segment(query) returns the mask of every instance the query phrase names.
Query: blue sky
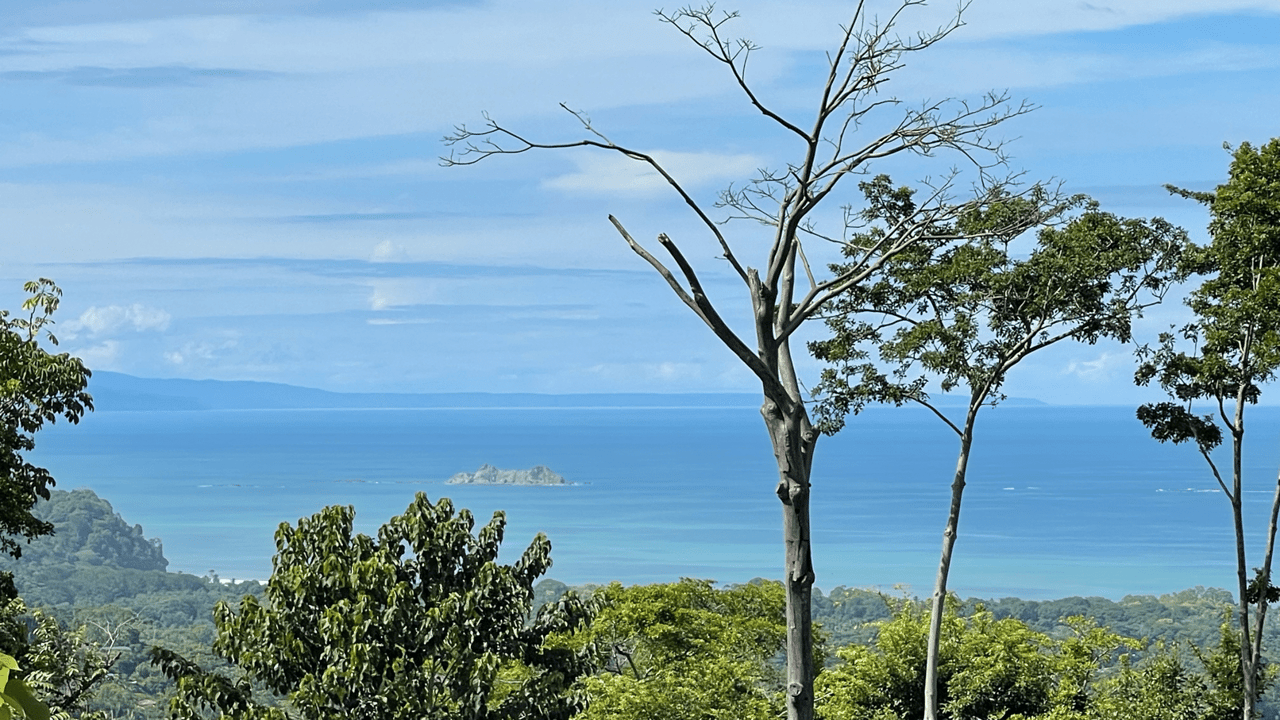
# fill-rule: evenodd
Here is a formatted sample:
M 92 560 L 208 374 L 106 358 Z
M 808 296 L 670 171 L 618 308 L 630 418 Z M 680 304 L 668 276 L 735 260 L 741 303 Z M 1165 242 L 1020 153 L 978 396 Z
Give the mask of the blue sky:
M 440 168 L 441 138 L 458 123 L 478 123 L 482 111 L 539 139 L 574 140 L 582 131 L 557 103 L 583 110 L 616 142 L 658 153 L 700 199 L 793 157 L 796 147 L 746 104 L 720 67 L 653 15 L 650 2 L 379 2 L 284 0 L 201 2 L 7 0 L 0 15 L 0 218 L 6 237 L 0 260 L 0 303 L 13 308 L 23 280 L 48 275 L 65 289 L 58 334 L 94 368 L 155 377 L 269 380 L 342 391 L 698 392 L 757 390 L 751 378 L 619 239 L 605 217 L 615 213 L 642 240 L 667 231 L 709 268 L 711 291 L 732 321 L 745 319 L 746 294 L 713 260 L 715 251 L 655 179 L 616 158 L 581 151 L 501 158 L 469 168 Z M 973 0 L 960 31 L 909 62 L 885 91 L 910 102 L 1004 90 L 1041 108 L 1002 127 L 1014 166 L 1031 179 L 1059 178 L 1069 192 L 1087 192 L 1118 215 L 1165 217 L 1204 239 L 1202 209 L 1162 191 L 1165 182 L 1206 190 L 1225 179 L 1228 160 L 1221 143 L 1264 142 L 1280 133 L 1280 0 Z M 793 118 L 810 119 L 823 56 L 853 9 L 850 2 L 765 3 L 741 2 L 735 30 L 759 44 L 749 76 L 765 100 Z M 1104 345 L 1061 347 L 1021 366 L 1007 388 L 1011 394 L 1067 403 L 1129 403 L 1151 394 L 1131 387 L 1130 350 Z M 956 158 L 876 165 L 902 182 L 945 171 Z M 904 14 L 903 31 L 934 28 L 955 5 L 941 2 Z M 1148 335 L 1185 316 L 1176 302 L 1149 314 L 1140 329 Z M 754 265 L 752 228 L 731 226 Z M 888 13 L 895 4 L 871 0 L 872 13 Z

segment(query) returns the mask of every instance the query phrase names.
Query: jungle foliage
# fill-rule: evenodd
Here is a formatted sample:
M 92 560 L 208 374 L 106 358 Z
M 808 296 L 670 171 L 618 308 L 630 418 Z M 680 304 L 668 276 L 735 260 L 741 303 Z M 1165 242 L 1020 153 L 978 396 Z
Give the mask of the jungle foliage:
M 24 289 L 29 295 L 16 315 L 0 308 L 0 552 L 15 557 L 21 556 L 22 546 L 13 536 L 30 540 L 53 531 L 53 525 L 34 516 L 31 511 L 38 499 L 47 499 L 54 480 L 48 471 L 27 461 L 24 454 L 35 448 L 34 435 L 40 428 L 61 418 L 74 424 L 93 407 L 91 397 L 86 391 L 90 372 L 79 359 L 66 353 L 54 354 L 48 348 L 58 344 L 49 328 L 60 302 L 61 290 L 50 280 L 42 278 L 25 284 Z
M 533 598 L 532 583 L 550 567 L 550 543 L 540 534 L 512 566 L 496 562 L 506 520 L 501 512 L 473 535 L 474 517 L 465 509 L 455 513 L 448 498 L 433 504 L 420 492 L 404 513 L 383 524 L 375 538 L 353 532 L 354 509 L 334 505 L 293 525 L 280 525 L 272 575 L 261 598 L 246 595 L 237 609 L 222 601 L 213 609 L 217 633 L 212 650 L 240 670 L 235 674 L 212 673 L 162 647 L 152 651 L 153 660 L 178 686 L 169 708 L 172 718 L 300 718 L 335 720 L 339 718 L 496 720 L 511 718 L 567 719 L 585 706 L 585 697 L 571 689 L 574 680 L 590 670 L 591 653 L 547 644 L 547 636 L 586 625 L 590 610 L 571 594 L 539 610 L 531 624 L 525 623 Z M 284 700 L 276 707 L 254 698 L 253 682 Z
M 782 716 L 784 677 L 778 665 L 786 646 L 784 589 L 780 583 L 768 580 L 719 589 L 706 580 L 684 579 L 676 583 L 625 587 L 616 582 L 598 590 L 592 600 L 600 608 L 590 626 L 558 639 L 569 647 L 593 647 L 599 654 L 599 671 L 580 683 L 591 704 L 580 716 L 583 720 L 661 718 L 676 720 L 712 718 L 768 720 Z
M 213 651 L 221 634 L 212 611 L 221 602 L 226 614 L 248 594 L 260 610 L 272 606 L 272 594 L 263 585 L 125 566 L 168 564 L 152 555 L 159 543 L 136 541 L 138 531 L 90 491 L 57 492 L 34 510 L 39 517 L 59 516 L 58 533 L 92 546 L 133 548 L 133 555 L 91 552 L 68 541 L 44 550 L 58 535 L 36 539 L 22 559 L 8 561 L 32 611 L 8 605 L 9 640 L 0 640 L 0 650 L 18 658 L 36 694 L 55 711 L 68 710 L 86 718 L 167 718 L 175 684 L 147 659 L 152 645 L 170 649 L 169 659 L 211 688 L 253 699 L 264 716 L 288 706 L 284 696 L 257 682 Z M 949 608 L 943 672 L 949 708 L 974 708 L 985 695 L 1011 697 L 999 682 L 1012 668 L 1029 678 L 1017 692 L 1048 707 L 1046 718 L 1184 717 L 1217 720 L 1210 711 L 1234 690 L 1222 678 L 1238 669 L 1222 654 L 1236 636 L 1222 621 L 1234 598 L 1227 591 L 1199 588 L 1168 595 L 1033 601 L 1015 599 L 953 601 Z M 779 583 L 763 580 L 723 588 L 703 579 L 628 588 L 618 584 L 574 588 L 545 578 L 529 588 L 529 601 L 507 627 L 530 630 L 544 604 L 552 616 L 583 604 L 564 595 L 573 588 L 596 611 L 592 623 L 545 634 L 544 649 L 581 663 L 582 675 L 564 694 L 591 701 L 581 718 L 772 718 L 781 704 L 782 595 Z M 814 662 L 823 671 L 819 706 L 830 717 L 889 717 L 884 710 L 920 700 L 910 689 L 922 668 L 925 604 L 871 590 L 839 587 L 814 594 L 814 617 L 821 628 L 815 645 L 830 652 Z M 1084 714 L 1064 699 L 1070 670 L 1090 677 Z M 894 678 L 895 693 L 860 698 L 851 690 L 871 678 Z M 516 687 L 527 678 L 520 664 L 500 664 L 496 678 L 502 687 Z M 1039 655 L 1008 650 L 1014 638 L 1031 644 Z M 1267 647 L 1280 647 L 1273 622 L 1266 626 Z M 70 704 L 62 699 L 89 680 L 95 680 Z M 328 651 L 335 658 L 353 648 L 334 641 Z M 1082 628 L 1070 616 L 1090 617 L 1098 626 Z M 961 687 L 968 688 L 964 705 L 952 701 Z M 349 630 L 358 612 L 343 617 Z M 986 662 L 985 675 L 970 669 Z M 1071 666 L 1068 649 L 1079 651 Z M 1124 715 L 1135 707 L 1148 714 Z

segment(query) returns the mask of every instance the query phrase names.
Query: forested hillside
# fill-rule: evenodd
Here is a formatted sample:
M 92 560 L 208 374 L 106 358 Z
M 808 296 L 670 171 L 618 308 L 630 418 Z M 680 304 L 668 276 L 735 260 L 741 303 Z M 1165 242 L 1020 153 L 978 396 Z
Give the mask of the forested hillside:
M 142 526 L 129 524 L 90 489 L 67 492 L 54 490 L 49 500 L 39 502 L 33 513 L 55 525 L 55 533 L 24 545 L 21 559 L 0 559 L 0 569 L 12 572 L 17 590 L 29 608 L 46 610 L 67 628 L 86 627 L 86 638 L 115 660 L 113 671 L 97 692 L 96 701 L 90 704 L 116 718 L 164 718 L 169 683 L 147 660 L 151 645 L 171 647 L 207 662 L 217 663 L 209 649 L 213 634 L 212 607 L 220 600 L 234 601 L 247 594 L 262 592 L 257 582 L 223 583 L 218 578 L 168 572 L 161 541 L 145 538 Z

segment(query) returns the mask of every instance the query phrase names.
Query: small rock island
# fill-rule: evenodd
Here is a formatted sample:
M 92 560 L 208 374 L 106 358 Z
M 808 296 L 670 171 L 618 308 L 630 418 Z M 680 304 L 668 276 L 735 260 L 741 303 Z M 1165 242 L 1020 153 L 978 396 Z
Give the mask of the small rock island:
M 569 485 L 563 477 L 545 466 L 539 465 L 527 470 L 501 470 L 485 463 L 474 473 L 458 473 L 447 480 L 445 484 L 519 485 L 523 486 L 536 485 L 543 486 L 552 485 Z

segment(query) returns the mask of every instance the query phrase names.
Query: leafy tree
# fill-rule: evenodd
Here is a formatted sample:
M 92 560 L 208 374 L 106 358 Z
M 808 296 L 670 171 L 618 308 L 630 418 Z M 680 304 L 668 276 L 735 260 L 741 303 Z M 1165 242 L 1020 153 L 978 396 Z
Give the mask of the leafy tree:
M 237 679 L 207 672 L 173 652 L 155 649 L 154 660 L 179 686 L 171 705 L 171 718 L 197 718 L 205 707 L 229 718 L 286 717 L 282 710 L 267 708 L 254 698 L 251 682 L 285 698 L 291 716 L 318 720 L 452 719 L 567 718 L 582 707 L 581 697 L 569 689 L 574 680 L 590 670 L 589 655 L 546 645 L 550 633 L 575 629 L 588 621 L 589 609 L 572 595 L 540 611 L 531 625 L 525 625 L 535 581 L 550 565 L 550 543 L 540 534 L 513 566 L 496 563 L 506 518 L 500 511 L 473 536 L 474 518 L 465 508 L 456 514 L 448 498 L 433 504 L 420 492 L 404 513 L 383 524 L 375 538 L 352 532 L 354 509 L 333 505 L 293 526 L 282 524 L 276 535 L 277 551 L 263 600 L 245 596 L 237 611 L 222 602 L 214 610 L 217 634 L 213 649 L 244 673 Z
M 1091 700 L 1086 717 L 1090 720 L 1227 720 L 1239 716 L 1243 690 L 1239 668 L 1239 637 L 1230 624 L 1230 612 L 1221 627 L 1218 644 L 1207 652 L 1192 644 L 1160 643 L 1138 664 L 1132 664 L 1127 657 L 1123 658 L 1118 674 L 1102 683 L 1095 697 Z M 1179 647 L 1188 647 L 1195 662 L 1189 662 Z
M 589 627 L 563 639 L 569 647 L 597 647 L 602 656 L 600 672 L 582 681 L 590 702 L 581 720 L 662 718 L 666 720 L 703 720 L 714 718 L 729 720 L 772 720 L 782 711 L 782 674 L 770 663 L 785 647 L 784 596 L 781 583 L 763 581 L 716 590 L 709 581 L 684 579 L 677 583 L 624 587 L 617 582 L 599 590 L 592 598 L 601 607 Z
M 63 627 L 55 617 L 36 609 L 29 614 L 31 626 L 19 657 L 24 670 L 23 680 L 34 696 L 47 708 L 53 720 L 69 720 L 73 715 L 84 720 L 97 720 L 104 717 L 101 713 L 88 710 L 98 690 L 113 668 L 117 655 L 103 651 L 98 644 L 88 640 L 88 628 L 83 625 L 70 630 Z M 21 600 L 15 600 L 4 611 L 12 623 L 16 618 L 22 629 L 27 631 L 27 622 L 20 618 L 28 612 Z
M 0 667 L 4 668 L 0 678 L 1 700 L 13 706 L 19 717 L 69 719 L 73 713 L 82 718 L 96 720 L 101 716 L 85 710 L 96 690 L 106 677 L 114 660 L 86 639 L 86 628 L 82 626 L 74 630 L 66 630 L 55 617 L 41 610 L 30 611 L 9 585 L 0 592 L 4 596 L 0 603 Z M 9 717 L 0 707 L 0 718 Z
M 761 410 L 777 463 L 778 479 L 774 492 L 783 505 L 785 557 L 783 580 L 787 593 L 787 718 L 809 720 L 813 714 L 812 590 L 815 576 L 811 552 L 810 511 L 811 467 L 819 433 L 812 426 L 791 351 L 791 339 L 804 323 L 819 316 L 837 296 L 868 281 L 893 258 L 920 243 L 961 242 L 967 237 L 937 234 L 937 228 L 998 201 L 1007 206 L 1009 182 L 988 172 L 1003 163 L 1002 143 L 994 138 L 993 128 L 1031 108 L 1011 102 L 1006 94 L 991 93 L 974 103 L 950 99 L 910 107 L 880 93 L 909 57 L 938 43 L 962 24 L 958 14 L 934 32 L 898 35 L 899 16 L 924 0 L 900 0 L 886 21 L 868 17 L 861 2 L 839 34 L 816 93 L 816 108 L 793 119 L 785 118 L 747 79 L 747 64 L 756 44 L 727 34 L 734 13 L 717 13 L 712 5 L 657 15 L 724 67 L 751 107 L 765 116 L 786 140 L 798 143 L 794 160 L 726 190 L 713 202 L 700 201 L 652 154 L 616 143 L 594 128 L 586 114 L 569 110 L 581 124 L 585 139 L 566 142 L 538 142 L 488 117 L 479 130 L 460 126 L 445 142 L 459 149 L 443 160 L 445 165 L 470 165 L 496 155 L 519 154 L 538 149 L 594 148 L 617 153 L 656 172 L 691 212 L 706 239 L 692 254 L 665 233 L 656 237 L 674 270 L 638 242 L 617 217 L 608 218 L 627 245 L 654 269 L 682 301 L 760 382 L 764 399 Z M 928 195 L 902 221 L 869 238 L 855 235 L 864 223 L 857 212 L 831 212 L 842 202 L 840 190 L 866 174 L 873 165 L 899 155 L 933 156 L 953 152 L 974 165 L 973 196 L 957 200 L 958 171 L 924 182 Z M 750 300 L 751 322 L 745 332 L 732 328 L 702 282 L 707 271 L 688 259 L 714 252 L 743 285 Z M 806 242 L 847 246 L 850 261 L 838 275 L 821 281 L 814 277 L 803 247 Z M 1006 214 L 993 234 L 1014 234 L 1041 221 L 1046 209 L 1022 204 L 1024 212 Z M 754 268 L 738 254 L 744 247 L 758 247 L 760 225 L 772 236 Z M 729 220 L 746 220 L 748 229 L 731 242 Z
M 1245 720 L 1255 717 L 1262 663 L 1263 626 L 1269 603 L 1280 600 L 1280 590 L 1272 582 L 1272 563 L 1280 504 L 1280 483 L 1275 488 L 1261 566 L 1251 571 L 1246 555 L 1243 509 L 1243 447 L 1246 405 L 1257 403 L 1264 383 L 1274 378 L 1280 363 L 1280 137 L 1257 149 L 1245 142 L 1234 151 L 1228 181 L 1212 192 L 1194 192 L 1167 186 L 1171 192 L 1206 204 L 1210 213 L 1210 244 L 1193 246 L 1184 263 L 1187 271 L 1208 277 L 1185 301 L 1196 318 L 1176 332 L 1162 334 L 1158 348 L 1143 348 L 1135 381 L 1143 386 L 1154 380 L 1169 395 L 1169 401 L 1145 404 L 1136 413 L 1158 441 L 1193 442 L 1231 506 L 1236 549 L 1240 666 L 1245 689 L 1241 710 Z M 1222 444 L 1224 425 L 1231 441 L 1230 467 L 1224 474 L 1212 452 Z M 1210 413 L 1198 415 L 1196 402 L 1208 403 Z M 1178 336 L 1193 347 L 1181 350 Z
M 42 278 L 25 284 L 23 289 L 31 295 L 22 304 L 23 315 L 14 316 L 0 308 L 0 552 L 16 557 L 21 556 L 21 545 L 11 536 L 18 535 L 28 540 L 52 532 L 52 525 L 33 516 L 31 511 L 37 500 L 49 498 L 49 487 L 55 483 L 49 472 L 26 461 L 22 454 L 34 449 L 34 434 L 47 422 L 55 422 L 60 417 L 72 423 L 77 423 L 86 410 L 92 410 L 92 397 L 85 391 L 90 374 L 79 359 L 66 353 L 52 354 L 42 346 L 42 339 L 56 347 L 58 339 L 47 329 L 60 302 L 61 290 L 50 280 Z
M 1001 232 L 1009 215 L 1024 216 L 1043 204 L 1042 198 L 1009 198 L 956 219 L 955 226 L 938 226 L 931 235 L 938 238 L 965 236 L 981 238 L 960 246 L 943 240 L 917 244 L 888 262 L 876 282 L 852 288 L 833 303 L 827 322 L 835 336 L 809 344 L 816 357 L 835 366 L 825 370 L 814 394 L 823 399 L 818 409 L 819 429 L 830 433 L 841 429 L 848 413 L 860 411 L 867 403 L 915 403 L 930 409 L 960 440 L 934 593 L 924 690 L 926 720 L 938 718 L 938 647 L 948 579 L 979 410 L 999 403 L 1008 374 L 1030 355 L 1067 339 L 1092 344 L 1103 338 L 1130 341 L 1132 319 L 1150 305 L 1159 302 L 1172 282 L 1182 279 L 1177 268 L 1186 234 L 1162 220 L 1123 219 L 1102 211 L 1081 196 L 1061 207 L 1083 206 L 1084 211 L 1061 227 L 1043 226 L 1028 257 L 1018 260 L 1017 232 Z M 866 219 L 877 223 L 860 245 L 917 213 L 911 188 L 892 188 L 888 177 L 882 176 L 861 184 L 867 199 Z M 968 395 L 964 419 L 952 420 L 925 390 L 932 379 L 946 392 L 960 387 Z M 836 275 L 846 272 L 846 265 L 831 268 Z
M 1070 636 L 1058 641 L 1011 618 L 997 619 L 981 606 L 966 618 L 958 613 L 958 603 L 951 598 L 944 616 L 939 671 L 940 717 L 952 720 L 967 718 L 1033 718 L 1053 713 L 1064 719 L 1088 708 L 1091 684 L 1098 678 L 1100 669 L 1120 651 L 1137 646 L 1137 641 L 1121 637 L 1080 618 L 1068 619 Z M 853 645 L 836 650 L 841 663 L 819 677 L 820 712 L 828 720 L 905 720 L 923 715 L 927 641 L 931 617 L 925 605 L 903 600 L 896 602 L 893 618 L 882 623 L 874 645 Z
M 1174 645 L 1158 644 L 1148 649 L 1140 660 L 1133 659 L 1143 644 L 1079 616 L 1062 619 L 1052 635 L 1040 632 L 1013 618 L 999 619 L 980 605 L 965 616 L 951 597 L 944 615 L 939 681 L 940 717 L 947 719 L 1004 718 L 1023 720 L 1226 720 L 1240 705 L 1238 674 L 1230 667 L 1239 653 L 1234 632 L 1224 623 L 1218 646 L 1206 653 L 1190 644 L 1190 659 Z M 909 720 L 922 715 L 926 644 L 930 620 L 926 605 L 902 599 L 894 604 L 892 618 L 881 623 L 874 644 L 847 646 L 836 651 L 842 662 L 819 677 L 819 709 L 827 720 Z

